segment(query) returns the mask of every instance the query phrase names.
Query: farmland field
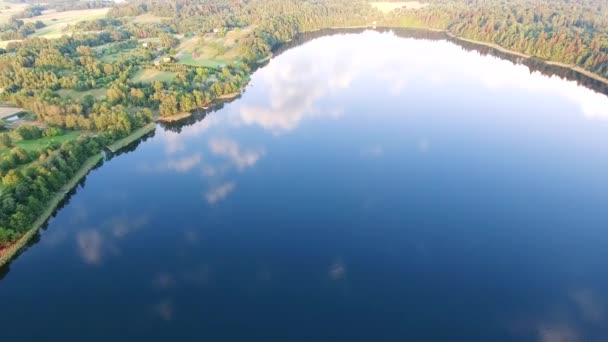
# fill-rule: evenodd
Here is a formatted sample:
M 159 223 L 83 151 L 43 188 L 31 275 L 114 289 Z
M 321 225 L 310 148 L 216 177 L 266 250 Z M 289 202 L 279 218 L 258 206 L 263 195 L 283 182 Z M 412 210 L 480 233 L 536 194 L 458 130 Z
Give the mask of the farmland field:
M 7 23 L 11 16 L 12 16 L 23 11 L 25 8 L 29 7 L 29 4 L 21 4 L 9 2 L 6 2 L 0 1 L 0 24 L 3 23 Z
M 178 52 L 176 57 L 180 63 L 188 65 L 212 68 L 219 68 L 229 62 L 236 60 L 240 54 L 237 45 L 237 41 L 249 35 L 254 30 L 250 27 L 242 29 L 229 31 L 223 37 L 216 34 L 209 34 L 203 38 L 199 37 L 195 37 L 185 38 L 177 49 Z
M 149 83 L 156 81 L 167 82 L 171 82 L 175 78 L 177 74 L 173 72 L 160 71 L 153 69 L 141 69 L 133 76 L 132 81 L 136 82 L 140 82 Z
M 97 19 L 105 17 L 109 9 L 107 8 L 100 9 L 91 9 L 59 12 L 52 10 L 43 12 L 43 15 L 31 18 L 23 19 L 26 22 L 42 21 L 47 26 L 35 32 L 32 36 L 48 38 L 58 38 L 65 34 L 69 35 L 68 26 L 69 26 L 81 21 Z
M 148 23 L 161 23 L 163 19 L 164 20 L 167 19 L 171 19 L 169 18 L 156 16 L 152 14 L 148 13 L 147 13 L 139 15 L 133 18 L 133 22 L 141 24 Z
M 38 150 L 42 148 L 49 143 L 62 143 L 77 138 L 83 133 L 79 131 L 72 131 L 66 133 L 62 135 L 51 137 L 44 137 L 39 139 L 31 140 L 22 140 L 17 142 L 16 145 L 29 151 L 33 151 Z
M 69 89 L 61 89 L 57 91 L 58 95 L 59 95 L 63 98 L 71 98 L 75 101 L 81 101 L 86 95 L 91 94 L 96 99 L 100 99 L 106 95 L 107 89 L 103 88 L 98 89 L 93 89 L 86 91 L 77 91 Z

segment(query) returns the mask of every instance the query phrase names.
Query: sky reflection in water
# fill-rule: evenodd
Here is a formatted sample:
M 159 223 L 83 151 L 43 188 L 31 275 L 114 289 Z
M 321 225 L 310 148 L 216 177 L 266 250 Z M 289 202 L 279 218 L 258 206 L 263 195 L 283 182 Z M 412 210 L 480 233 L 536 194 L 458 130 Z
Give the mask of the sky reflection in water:
M 16 260 L 0 284 L 0 323 L 21 329 L 6 329 L 8 341 L 35 339 L 96 340 L 139 338 L 162 340 L 169 338 L 320 340 L 386 340 L 599 341 L 608 339 L 608 277 L 605 271 L 608 214 L 604 207 L 608 200 L 608 97 L 571 82 L 533 72 L 524 66 L 467 51 L 449 42 L 398 38 L 392 33 L 369 32 L 317 39 L 287 51 L 256 72 L 243 97 L 177 133 L 161 129 L 131 153 L 118 156 L 90 174 L 85 185 L 55 217 L 36 244 Z

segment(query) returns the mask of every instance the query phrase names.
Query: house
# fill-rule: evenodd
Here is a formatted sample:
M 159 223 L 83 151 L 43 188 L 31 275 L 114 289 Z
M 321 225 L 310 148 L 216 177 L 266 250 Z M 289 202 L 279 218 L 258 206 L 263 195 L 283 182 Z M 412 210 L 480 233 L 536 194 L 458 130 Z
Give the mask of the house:
M 142 45 L 142 47 L 147 48 L 148 47 L 148 43 L 146 42 L 145 41 Z

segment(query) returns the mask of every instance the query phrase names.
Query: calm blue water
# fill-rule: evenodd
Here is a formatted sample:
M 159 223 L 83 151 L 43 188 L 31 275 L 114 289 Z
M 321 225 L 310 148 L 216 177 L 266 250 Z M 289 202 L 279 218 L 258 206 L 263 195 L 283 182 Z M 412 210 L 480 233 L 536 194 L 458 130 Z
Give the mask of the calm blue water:
M 608 98 L 576 83 L 530 71 L 527 67 L 474 52 L 445 41 L 406 39 L 390 33 L 367 32 L 319 38 L 284 52 L 254 74 L 244 96 L 177 132 L 161 128 L 132 152 L 116 156 L 89 174 L 84 184 L 42 232 L 39 241 L 17 258 L 0 281 L 0 323 L 3 341 L 239 340 L 244 341 L 608 341 Z

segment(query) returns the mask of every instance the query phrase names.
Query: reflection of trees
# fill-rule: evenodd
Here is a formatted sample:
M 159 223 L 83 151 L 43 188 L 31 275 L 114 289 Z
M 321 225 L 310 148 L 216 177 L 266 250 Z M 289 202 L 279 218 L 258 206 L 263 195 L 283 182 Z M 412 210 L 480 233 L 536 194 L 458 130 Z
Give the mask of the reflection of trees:
M 509 61 L 517 65 L 521 64 L 527 66 L 531 73 L 536 71 L 546 76 L 557 76 L 563 79 L 576 82 L 577 84 L 604 94 L 608 94 L 608 85 L 602 82 L 565 67 L 547 64 L 542 60 L 535 58 L 524 58 L 504 52 L 488 46 L 467 42 L 449 36 L 444 32 L 410 28 L 378 28 L 373 30 L 381 33 L 392 32 L 399 37 L 421 40 L 442 41 L 448 41 L 461 47 L 466 51 L 474 51 L 484 56 L 488 55 Z M 347 34 L 357 34 L 373 29 L 367 28 L 355 28 L 351 29 L 325 29 L 312 32 L 302 33 L 292 40 L 277 47 L 273 52 L 274 58 L 291 49 L 316 39 L 324 37 Z M 220 101 L 208 109 L 199 109 L 193 112 L 192 116 L 186 119 L 170 123 L 160 123 L 161 127 L 172 132 L 180 133 L 184 127 L 193 125 L 203 120 L 211 113 L 222 109 L 224 105 L 240 98 L 240 94 L 238 97 Z M 128 152 L 134 150 L 138 145 L 133 145 L 124 151 Z M 268 61 L 256 67 L 253 71 L 266 65 Z
M 160 125 L 163 129 L 176 133 L 180 133 L 184 127 L 191 126 L 203 120 L 210 114 L 217 111 L 223 109 L 225 105 L 234 101 L 241 98 L 242 95 L 239 95 L 229 99 L 217 100 L 213 105 L 206 109 L 197 109 L 193 111 L 191 116 L 182 120 L 174 122 L 161 122 Z
M 543 60 L 536 58 L 524 58 L 498 50 L 489 46 L 468 42 L 448 36 L 444 31 L 434 31 L 422 29 L 404 28 L 378 28 L 373 31 L 384 33 L 385 32 L 394 32 L 398 37 L 437 41 L 442 40 L 451 42 L 467 51 L 474 51 L 484 56 L 489 55 L 512 62 L 514 64 L 519 64 L 527 66 L 531 73 L 536 71 L 546 76 L 557 76 L 563 79 L 577 82 L 577 84 L 601 93 L 608 95 L 608 85 L 598 80 L 587 76 L 569 68 L 560 66 L 547 64 Z M 274 52 L 276 56 L 292 48 L 321 37 L 345 34 L 356 34 L 372 29 L 355 28 L 357 29 L 326 29 L 313 32 L 300 34 L 297 38 L 287 43 L 282 45 Z
M 86 176 L 85 176 L 70 190 L 58 204 L 54 210 L 52 215 L 47 220 L 40 228 L 39 230 L 28 242 L 7 264 L 0 268 L 0 281 L 7 276 L 10 270 L 10 264 L 19 258 L 18 257 L 28 249 L 33 246 L 40 242 L 40 231 L 48 229 L 48 221 L 56 216 L 56 214 L 69 204 L 72 196 L 76 194 L 79 188 L 84 188 L 86 183 Z M 103 165 L 105 161 L 101 160 L 91 171 L 97 169 Z
M 569 81 L 574 81 L 579 85 L 604 94 L 608 94 L 608 85 L 598 80 L 587 76 L 569 68 L 560 66 L 547 64 L 543 60 L 536 58 L 525 58 L 517 56 L 498 50 L 494 48 L 464 41 L 446 36 L 445 40 L 447 40 L 461 47 L 467 51 L 475 51 L 483 55 L 488 55 L 497 57 L 501 59 L 507 60 L 517 65 L 525 65 L 531 72 L 539 72 L 543 75 L 548 76 L 556 76 Z
M 155 136 L 155 132 L 154 130 L 149 133 L 143 136 L 132 143 L 111 154 L 107 154 L 107 158 L 105 159 L 109 160 L 113 158 L 114 157 L 129 153 L 135 151 L 140 144 Z

